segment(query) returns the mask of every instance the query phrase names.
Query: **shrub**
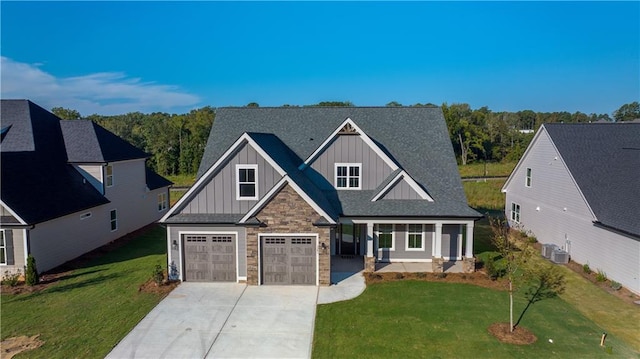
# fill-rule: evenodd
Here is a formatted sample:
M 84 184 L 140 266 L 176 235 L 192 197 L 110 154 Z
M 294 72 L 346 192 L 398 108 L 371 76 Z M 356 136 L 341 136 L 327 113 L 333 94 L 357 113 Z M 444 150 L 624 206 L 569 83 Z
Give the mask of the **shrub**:
M 610 283 L 611 288 L 617 291 L 618 289 L 619 291 L 622 287 L 622 286 L 619 282 L 615 281 L 612 280 Z
M 419 273 L 416 273 L 417 278 L 422 279 L 426 278 L 426 273 L 422 272 L 417 272 Z
M 495 280 L 504 276 L 507 270 L 504 267 L 504 261 L 496 261 L 493 256 L 488 256 L 485 261 L 484 266 L 489 277 L 493 280 Z
M 603 282 L 607 280 L 607 277 L 605 272 L 599 269 L 597 271 L 596 277 L 596 281 L 599 282 Z
M 152 273 L 152 278 L 155 283 L 159 286 L 163 284 L 164 280 L 164 272 L 162 267 L 160 264 L 156 264 Z
M 581 267 L 583 268 L 583 272 L 587 274 L 588 274 L 592 273 L 592 269 L 591 271 L 589 264 L 585 264 Z
M 404 274 L 402 273 L 395 273 L 395 279 L 400 280 L 404 278 Z
M 447 273 L 441 272 L 435 274 L 436 278 L 441 279 L 443 279 L 447 277 Z
M 27 264 L 25 272 L 25 283 L 30 286 L 32 286 L 38 284 L 39 280 L 38 271 L 37 272 L 36 261 L 35 259 L 30 253 L 27 258 Z
M 3 285 L 7 285 L 13 287 L 17 286 L 19 282 L 20 274 L 21 276 L 19 269 L 17 272 L 11 273 L 10 271 L 6 270 L 2 278 L 1 283 Z

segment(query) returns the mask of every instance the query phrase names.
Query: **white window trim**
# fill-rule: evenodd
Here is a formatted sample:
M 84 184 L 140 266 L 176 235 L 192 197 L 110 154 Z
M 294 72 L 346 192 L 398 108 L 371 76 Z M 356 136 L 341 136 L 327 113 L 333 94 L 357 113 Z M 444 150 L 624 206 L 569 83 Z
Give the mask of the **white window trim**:
M 374 231 L 375 235 L 378 240 L 377 247 L 378 245 L 378 250 L 379 252 L 384 250 L 395 251 L 396 237 L 396 226 L 395 224 L 391 224 L 391 242 L 392 244 L 390 248 L 381 248 L 379 242 L 379 236 L 380 232 L 379 228 L 380 224 L 376 224 L 375 230 Z M 388 223 L 380 223 L 383 225 L 388 225 Z
M 5 254 L 4 258 L 4 262 L 0 262 L 0 265 L 7 265 L 7 260 L 8 256 L 7 249 L 6 234 L 4 229 L 0 229 L 4 243 L 0 243 L 0 249 L 3 249 Z
M 363 178 L 362 171 L 362 163 L 334 163 L 334 185 L 335 189 L 340 190 L 362 190 L 362 182 Z M 347 182 L 347 187 L 338 187 L 338 167 L 347 167 L 347 174 L 346 178 Z M 357 167 L 359 175 L 358 177 L 358 187 L 349 187 L 350 179 L 356 177 L 351 177 L 349 174 L 351 167 Z
M 160 212 L 165 210 L 168 208 L 168 204 L 167 193 L 165 192 L 163 192 L 158 194 L 158 212 Z
M 235 176 L 236 200 L 242 201 L 243 200 L 259 200 L 258 171 L 258 164 L 237 164 L 235 167 Z M 239 170 L 241 169 L 253 169 L 255 173 L 254 174 L 255 196 L 251 197 L 244 197 L 240 196 L 240 191 Z
M 111 229 L 111 233 L 112 232 L 114 232 L 118 230 L 118 214 L 117 209 L 112 209 L 110 210 L 109 210 L 110 228 L 111 228 L 111 225 L 114 220 L 111 219 L 111 213 L 115 211 L 115 229 Z
M 114 183 L 114 169 L 112 164 L 107 164 L 105 167 L 105 186 L 108 187 L 113 187 Z M 108 168 L 111 168 L 111 175 L 108 174 Z
M 416 225 L 414 224 L 407 224 L 406 226 L 405 239 L 405 250 L 408 251 L 425 251 L 425 237 L 426 239 L 425 230 L 425 226 L 422 224 L 420 224 L 421 243 L 421 247 L 417 248 L 410 248 L 409 245 L 409 237 L 410 233 L 409 228 L 412 225 Z
M 520 223 L 521 215 L 521 208 L 520 204 L 513 202 L 511 202 L 510 214 L 510 218 L 513 222 L 518 224 Z M 517 211 L 513 209 L 516 207 Z M 517 213 L 517 217 L 516 215 Z
M 525 187 L 530 188 L 531 188 L 532 180 L 532 169 L 529 167 L 525 169 Z

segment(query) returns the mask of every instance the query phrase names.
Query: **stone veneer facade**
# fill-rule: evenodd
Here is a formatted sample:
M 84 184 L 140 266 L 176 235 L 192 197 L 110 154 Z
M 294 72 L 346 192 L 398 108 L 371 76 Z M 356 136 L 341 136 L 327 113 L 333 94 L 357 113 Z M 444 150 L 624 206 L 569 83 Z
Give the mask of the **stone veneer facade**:
M 258 235 L 262 233 L 277 233 L 284 234 L 293 233 L 318 234 L 318 240 L 317 248 L 318 258 L 319 284 L 323 286 L 330 286 L 330 228 L 312 225 L 322 217 L 287 183 L 255 216 L 264 224 L 259 227 L 250 227 L 246 228 L 247 250 L 247 284 L 254 285 L 259 284 L 258 248 L 259 244 Z M 325 249 L 321 249 L 324 243 Z

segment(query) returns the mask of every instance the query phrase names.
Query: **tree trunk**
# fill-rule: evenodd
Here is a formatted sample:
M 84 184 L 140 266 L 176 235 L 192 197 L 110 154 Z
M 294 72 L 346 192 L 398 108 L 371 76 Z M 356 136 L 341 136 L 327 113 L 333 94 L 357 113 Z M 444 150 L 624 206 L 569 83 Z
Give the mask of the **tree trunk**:
M 510 306 L 510 332 L 513 332 L 515 328 L 514 324 L 513 323 L 513 291 L 512 282 L 513 281 L 509 280 L 509 286 Z
M 467 150 L 464 145 L 461 134 L 459 133 L 458 132 L 458 136 L 461 149 L 461 159 L 462 165 L 466 165 L 467 163 Z

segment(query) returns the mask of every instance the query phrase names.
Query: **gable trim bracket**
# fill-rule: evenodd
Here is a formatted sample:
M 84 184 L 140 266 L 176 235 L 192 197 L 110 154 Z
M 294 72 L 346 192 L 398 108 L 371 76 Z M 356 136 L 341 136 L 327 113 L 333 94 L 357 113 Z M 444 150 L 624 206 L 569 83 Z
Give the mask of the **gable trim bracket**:
M 263 208 L 286 184 L 288 184 L 319 214 L 331 225 L 336 224 L 335 220 L 330 216 L 314 201 L 287 175 L 286 175 L 264 195 L 261 200 L 252 207 L 237 224 L 243 224 L 251 218 L 255 216 L 257 212 Z
M 343 121 L 307 159 L 299 166 L 299 170 L 303 170 L 309 166 L 329 145 L 333 140 L 335 138 L 342 133 L 345 128 L 349 129 L 348 135 L 360 135 L 361 139 L 390 167 L 392 171 L 396 171 L 399 167 L 361 128 L 355 124 L 355 122 L 348 117 Z
M 371 199 L 371 202 L 374 202 L 378 200 L 388 193 L 388 191 L 401 181 L 403 179 L 407 180 L 406 181 L 413 190 L 416 191 L 421 198 L 430 202 L 434 202 L 433 198 L 410 176 L 408 174 L 405 170 L 401 170 L 394 178 Z

